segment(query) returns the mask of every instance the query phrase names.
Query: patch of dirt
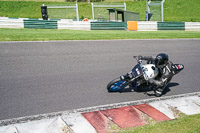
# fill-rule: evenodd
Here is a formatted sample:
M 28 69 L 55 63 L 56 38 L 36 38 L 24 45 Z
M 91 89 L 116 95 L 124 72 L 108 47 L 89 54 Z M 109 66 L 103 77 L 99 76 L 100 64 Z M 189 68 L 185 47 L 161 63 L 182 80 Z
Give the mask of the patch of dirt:
M 142 113 L 141 117 L 142 115 L 142 119 L 144 119 L 144 120 L 148 125 L 152 125 L 156 123 L 156 121 L 152 118 L 146 114 L 144 113 Z
M 167 107 L 172 111 L 175 118 L 178 118 L 181 112 L 178 110 L 177 109 L 177 108 L 170 106 Z
M 109 118 L 108 122 L 107 120 L 107 127 L 108 133 L 116 133 L 120 131 L 121 129 L 119 126 L 112 121 L 112 118 Z

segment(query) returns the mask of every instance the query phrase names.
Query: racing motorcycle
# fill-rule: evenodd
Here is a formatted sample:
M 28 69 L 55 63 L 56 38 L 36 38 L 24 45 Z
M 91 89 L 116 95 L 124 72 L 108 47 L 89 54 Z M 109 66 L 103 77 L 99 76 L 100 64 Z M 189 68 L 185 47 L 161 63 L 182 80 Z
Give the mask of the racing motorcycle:
M 154 79 L 158 76 L 159 72 L 158 68 L 156 68 L 156 66 L 150 62 L 148 62 L 145 64 L 143 64 L 142 60 L 140 60 L 136 57 L 138 56 L 133 56 L 137 61 L 137 65 L 135 65 L 133 69 L 129 72 L 128 73 L 117 78 L 109 82 L 107 86 L 107 90 L 110 92 L 119 92 L 128 87 L 134 88 L 136 89 L 143 85 L 144 85 L 148 86 L 152 88 L 156 88 L 156 87 L 148 82 L 149 79 Z M 180 64 L 173 64 L 172 69 L 173 67 L 173 75 L 175 75 L 179 73 L 180 71 L 184 69 L 184 65 Z

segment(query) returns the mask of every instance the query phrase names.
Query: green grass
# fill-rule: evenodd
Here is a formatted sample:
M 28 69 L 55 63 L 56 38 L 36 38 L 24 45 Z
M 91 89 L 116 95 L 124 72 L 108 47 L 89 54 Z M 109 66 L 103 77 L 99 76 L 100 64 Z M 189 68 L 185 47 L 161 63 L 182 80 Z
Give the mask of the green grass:
M 178 120 L 173 120 L 169 121 L 161 122 L 151 125 L 143 126 L 135 128 L 124 129 L 116 132 L 119 133 L 200 133 L 200 114 L 196 115 L 190 116 L 185 116 L 181 118 L 176 119 Z
M 150 31 L 152 32 L 144 31 L 108 31 L 104 30 L 99 31 L 97 30 L 88 31 L 68 30 L 47 29 L 0 29 L 0 41 L 35 41 L 56 40 L 90 40 L 117 39 L 168 39 L 173 38 L 171 39 L 182 38 L 200 38 L 200 31 Z
M 199 13 L 200 9 L 200 0 L 166 0 L 164 6 L 164 20 L 167 21 L 195 21 L 200 21 L 200 17 Z M 40 8 L 43 3 L 47 5 L 50 4 L 65 4 L 68 2 L 54 2 L 38 0 L 36 1 L 0 1 L 0 16 L 8 17 L 12 17 L 33 18 L 41 18 L 41 10 Z M 140 12 L 140 20 L 145 20 L 146 1 L 144 0 L 133 1 L 131 0 L 126 0 L 127 8 L 128 11 Z M 79 7 L 79 17 L 81 18 L 82 16 L 86 17 L 90 19 L 92 18 L 92 14 L 91 3 L 84 2 L 80 2 L 78 3 Z M 115 0 L 113 0 L 108 0 L 104 2 L 111 2 Z M 123 0 L 117 0 L 117 2 L 122 2 L 123 4 Z M 61 1 L 63 0 L 59 0 L 57 1 Z
M 189 21 L 196 22 L 196 21 L 200 22 L 200 14 L 199 16 L 200 10 L 200 0 L 166 0 L 166 1 L 164 5 L 164 13 L 165 21 L 180 21 L 191 22 Z

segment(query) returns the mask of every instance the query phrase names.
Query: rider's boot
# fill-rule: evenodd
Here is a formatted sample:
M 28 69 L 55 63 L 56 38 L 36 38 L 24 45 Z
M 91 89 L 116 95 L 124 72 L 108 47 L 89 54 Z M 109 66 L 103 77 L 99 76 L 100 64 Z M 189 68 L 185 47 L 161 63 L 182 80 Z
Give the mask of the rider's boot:
M 158 97 L 162 96 L 162 92 L 161 92 L 157 90 L 155 92 L 155 96 Z
M 160 88 L 156 89 L 158 90 L 154 90 L 156 98 L 157 97 L 163 96 L 162 95 L 163 90 Z

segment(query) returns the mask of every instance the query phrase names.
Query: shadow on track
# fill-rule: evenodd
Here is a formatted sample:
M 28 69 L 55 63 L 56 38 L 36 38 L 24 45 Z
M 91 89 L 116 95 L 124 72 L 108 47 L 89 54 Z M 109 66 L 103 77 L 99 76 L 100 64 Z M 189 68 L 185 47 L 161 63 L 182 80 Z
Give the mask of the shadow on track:
M 151 92 L 153 91 L 152 88 L 151 88 L 147 86 L 142 86 L 138 88 L 128 87 L 118 92 L 118 93 L 122 93 L 135 92 L 147 94 L 149 96 L 155 96 L 155 94 Z M 163 96 L 164 95 L 171 91 L 171 89 L 169 89 L 175 86 L 178 86 L 180 84 L 178 83 L 170 82 L 172 83 L 169 83 L 163 92 Z M 111 93 L 117 93 L 115 92 L 108 92 Z

